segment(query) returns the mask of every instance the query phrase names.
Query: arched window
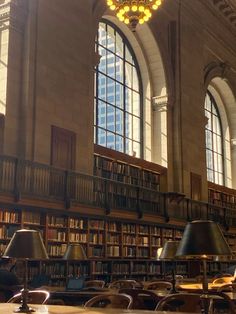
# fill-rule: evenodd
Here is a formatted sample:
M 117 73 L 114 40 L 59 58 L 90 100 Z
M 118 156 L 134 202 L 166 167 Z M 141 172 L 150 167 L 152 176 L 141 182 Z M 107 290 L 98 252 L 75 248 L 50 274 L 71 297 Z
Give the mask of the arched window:
M 208 90 L 205 100 L 205 114 L 208 119 L 208 123 L 207 123 L 205 131 L 206 137 L 206 150 L 207 172 L 207 180 L 217 184 L 224 185 L 224 162 L 222 136 L 222 130 L 221 121 L 217 106 L 215 101 L 213 97 Z
M 142 96 L 142 91 L 139 70 L 134 54 L 127 40 L 120 30 L 109 21 L 102 20 L 99 24 L 99 28 L 96 43 L 96 49 L 101 57 L 100 62 L 96 69 L 95 80 L 95 115 L 94 119 L 95 123 L 94 130 L 95 143 L 131 155 L 138 157 L 142 157 L 142 106 L 141 102 Z

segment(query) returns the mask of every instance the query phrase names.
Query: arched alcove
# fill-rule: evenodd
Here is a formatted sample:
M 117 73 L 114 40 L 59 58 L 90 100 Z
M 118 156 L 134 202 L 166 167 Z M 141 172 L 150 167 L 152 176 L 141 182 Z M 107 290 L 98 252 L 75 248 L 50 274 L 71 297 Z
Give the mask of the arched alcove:
M 143 143 L 144 159 L 155 162 L 163 166 L 167 167 L 167 101 L 168 103 L 167 86 L 164 65 L 158 45 L 148 25 L 146 24 L 142 25 L 142 27 L 137 27 L 136 32 L 132 32 L 125 24 L 120 22 L 111 12 L 104 7 L 103 9 L 97 7 L 97 10 L 94 10 L 94 14 L 100 14 L 100 19 L 95 18 L 98 22 L 102 18 L 109 20 L 119 28 L 126 37 L 132 47 L 139 65 L 143 89 L 143 103 L 144 107 L 143 114 Z
M 225 181 L 225 185 L 230 188 L 236 188 L 236 183 L 233 174 L 236 170 L 236 149 L 235 145 L 236 133 L 236 100 L 231 88 L 229 81 L 225 77 L 224 69 L 226 69 L 221 65 L 219 65 L 214 67 L 209 71 L 205 77 L 205 90 L 209 90 L 216 102 L 219 112 L 222 124 L 223 141 L 224 155 L 224 165 Z

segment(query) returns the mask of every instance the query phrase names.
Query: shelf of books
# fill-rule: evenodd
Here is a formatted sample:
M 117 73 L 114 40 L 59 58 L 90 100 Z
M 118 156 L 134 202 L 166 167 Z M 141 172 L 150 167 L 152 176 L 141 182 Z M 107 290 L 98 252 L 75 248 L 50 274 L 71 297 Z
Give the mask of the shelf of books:
M 215 183 L 208 182 L 208 199 L 209 203 L 224 207 L 236 209 L 236 194 L 235 190 L 222 186 L 214 184 Z
M 133 165 L 121 161 L 94 154 L 94 175 L 96 176 L 114 180 L 133 185 L 143 187 L 154 190 L 159 191 L 160 187 L 160 173 L 152 171 Z
M 136 278 L 142 280 L 148 280 L 160 278 L 166 270 L 164 262 L 157 259 L 157 250 L 163 246 L 166 240 L 180 240 L 183 232 L 183 226 L 157 225 L 150 222 L 127 220 L 117 220 L 111 217 L 101 218 L 94 217 L 73 213 L 47 210 L 16 208 L 18 209 L 0 209 L 0 246 L 2 254 L 15 231 L 21 228 L 37 229 L 42 233 L 46 248 L 50 258 L 45 261 L 30 261 L 29 274 L 30 280 L 39 275 L 50 276 L 50 284 L 55 285 L 64 285 L 68 277 L 80 275 L 93 279 L 99 278 L 103 278 L 107 281 L 120 278 Z M 87 260 L 79 261 L 70 261 L 61 259 L 69 243 L 79 243 L 83 245 L 88 258 Z M 178 261 L 176 264 L 177 273 L 186 276 L 191 276 L 194 272 L 188 261 Z M 236 235 L 227 233 L 226 237 L 233 251 L 236 251 Z M 213 273 L 223 269 L 216 260 L 215 264 L 210 264 L 209 273 Z M 224 265 L 225 269 L 230 265 L 231 261 L 225 261 Z

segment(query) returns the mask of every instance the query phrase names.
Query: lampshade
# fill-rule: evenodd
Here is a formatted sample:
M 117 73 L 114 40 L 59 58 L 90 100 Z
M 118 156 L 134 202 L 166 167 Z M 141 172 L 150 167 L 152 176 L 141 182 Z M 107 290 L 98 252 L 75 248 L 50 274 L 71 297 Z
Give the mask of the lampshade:
M 185 228 L 182 239 L 177 250 L 176 255 L 178 257 L 192 258 L 195 257 L 201 259 L 214 256 L 228 255 L 232 254 L 228 244 L 225 239 L 221 230 L 218 224 L 212 221 L 206 220 L 199 220 L 188 223 Z
M 7 256 L 19 259 L 48 259 L 48 256 L 41 236 L 40 232 L 35 230 L 22 229 L 15 232 L 4 253 L 4 256 Z
M 86 260 L 87 258 L 87 257 L 83 248 L 82 245 L 78 244 L 69 244 L 63 257 L 63 259 L 74 260 Z
M 176 256 L 176 252 L 179 245 L 179 241 L 168 240 L 170 241 L 166 241 L 163 248 L 159 258 L 163 260 L 174 260 Z

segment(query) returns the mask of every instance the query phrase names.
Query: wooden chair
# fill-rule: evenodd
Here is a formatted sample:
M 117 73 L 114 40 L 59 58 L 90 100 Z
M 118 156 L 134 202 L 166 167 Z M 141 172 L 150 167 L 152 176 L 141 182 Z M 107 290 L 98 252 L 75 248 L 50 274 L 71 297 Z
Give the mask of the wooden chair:
M 184 312 L 201 313 L 202 307 L 201 296 L 200 294 L 186 293 L 179 293 L 177 294 L 172 294 L 163 298 L 157 305 L 158 306 L 154 309 L 157 311 L 167 311 L 180 312 Z
M 163 281 L 159 280 L 161 281 L 154 281 L 147 284 L 146 287 L 147 290 L 170 290 L 172 287 L 172 283 L 167 281 Z
M 115 308 L 126 309 L 130 309 L 132 306 L 133 300 L 131 296 L 130 295 L 122 294 L 105 294 L 103 295 L 98 295 L 92 298 L 86 302 L 84 306 L 87 307 L 109 308 Z
M 149 290 L 141 289 L 121 289 L 120 288 L 119 293 L 123 294 L 127 294 L 131 296 L 133 300 L 132 309 L 139 309 L 154 310 L 156 307 L 161 298 L 159 297 L 153 292 Z
M 210 296 L 211 300 L 209 306 L 209 313 L 217 314 L 217 313 L 236 314 L 236 310 L 234 302 L 231 300 L 229 296 L 222 292 L 210 292 Z
M 232 283 L 232 282 L 234 279 L 234 277 L 230 276 L 232 277 L 226 276 L 228 277 L 221 277 L 214 280 L 213 280 L 212 284 L 219 284 L 228 283 Z
M 101 280 L 91 280 L 89 281 L 85 281 L 84 283 L 84 287 L 88 288 L 89 287 L 95 287 L 104 288 L 105 284 L 105 281 Z
M 157 304 L 156 311 L 165 311 L 182 312 L 201 313 L 206 305 L 209 313 L 221 313 L 221 312 L 229 314 L 235 314 L 235 308 L 233 303 L 228 296 L 223 293 L 210 293 L 206 295 L 194 293 L 180 293 L 176 294 L 172 294 L 164 298 Z
M 227 283 L 229 284 L 224 284 L 216 290 L 218 291 L 216 292 L 236 292 L 236 283 Z
M 118 280 L 111 283 L 110 283 L 108 287 L 112 289 L 119 289 L 128 288 L 126 289 L 132 288 L 130 289 L 138 288 L 139 284 L 137 281 L 129 279 L 124 279 L 126 280 Z
M 49 298 L 50 297 L 50 293 L 48 291 L 44 290 L 30 290 L 28 293 L 28 303 L 31 304 L 45 304 Z M 8 303 L 21 303 L 21 293 L 17 293 L 11 298 L 6 302 Z

